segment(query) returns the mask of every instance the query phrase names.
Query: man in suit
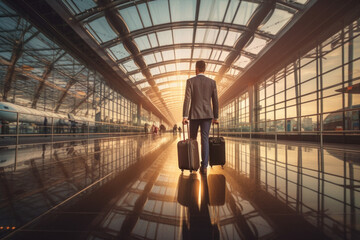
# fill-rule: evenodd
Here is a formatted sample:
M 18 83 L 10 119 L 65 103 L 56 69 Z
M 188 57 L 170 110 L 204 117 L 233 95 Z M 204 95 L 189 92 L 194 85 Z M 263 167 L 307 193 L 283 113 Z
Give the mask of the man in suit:
M 201 148 L 202 158 L 200 172 L 205 174 L 208 165 L 209 153 L 209 133 L 211 124 L 218 124 L 218 100 L 216 82 L 204 75 L 205 69 L 205 61 L 196 61 L 196 76 L 187 80 L 183 110 L 183 124 L 188 124 L 188 120 L 190 120 L 190 138 L 195 139 L 197 138 L 198 128 L 201 127 Z

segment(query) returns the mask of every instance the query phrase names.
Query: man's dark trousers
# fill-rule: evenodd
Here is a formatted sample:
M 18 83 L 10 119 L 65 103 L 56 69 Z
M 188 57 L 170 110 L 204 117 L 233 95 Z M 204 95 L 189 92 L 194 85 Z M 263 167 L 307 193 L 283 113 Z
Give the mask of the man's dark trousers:
M 200 125 L 201 133 L 201 148 L 202 160 L 201 165 L 202 167 L 206 167 L 208 166 L 209 152 L 209 133 L 212 120 L 213 119 L 191 119 L 190 122 L 190 138 L 192 139 L 196 139 L 197 137 L 198 129 Z

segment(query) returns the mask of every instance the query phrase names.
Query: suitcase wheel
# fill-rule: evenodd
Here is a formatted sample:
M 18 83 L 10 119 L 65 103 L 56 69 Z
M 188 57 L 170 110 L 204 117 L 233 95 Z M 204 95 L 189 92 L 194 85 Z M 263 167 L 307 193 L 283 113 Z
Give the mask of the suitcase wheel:
M 181 169 L 182 174 L 184 170 L 185 169 Z
M 221 165 L 222 169 L 224 169 L 224 167 L 225 166 Z
M 190 170 L 190 173 L 192 173 L 192 170 Z

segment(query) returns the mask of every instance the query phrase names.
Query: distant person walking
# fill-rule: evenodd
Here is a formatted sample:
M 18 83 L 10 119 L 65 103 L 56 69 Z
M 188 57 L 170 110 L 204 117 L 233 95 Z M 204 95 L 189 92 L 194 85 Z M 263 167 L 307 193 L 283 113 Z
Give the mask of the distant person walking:
M 188 124 L 188 120 L 190 120 L 190 138 L 196 139 L 199 127 L 201 128 L 201 146 L 202 158 L 200 172 L 204 174 L 207 170 L 209 155 L 209 133 L 211 124 L 219 124 L 218 120 L 218 99 L 216 83 L 215 81 L 205 76 L 204 74 L 206 66 L 204 61 L 196 61 L 196 76 L 187 80 L 183 110 L 183 124 Z

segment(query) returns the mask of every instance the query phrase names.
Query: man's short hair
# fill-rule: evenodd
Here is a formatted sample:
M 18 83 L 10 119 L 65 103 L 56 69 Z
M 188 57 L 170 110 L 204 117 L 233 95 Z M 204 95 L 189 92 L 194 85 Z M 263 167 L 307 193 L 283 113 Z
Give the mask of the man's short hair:
M 200 60 L 201 61 L 197 61 L 196 64 L 196 69 L 200 70 L 198 71 L 201 72 L 205 72 L 205 69 L 206 65 L 204 61 Z

